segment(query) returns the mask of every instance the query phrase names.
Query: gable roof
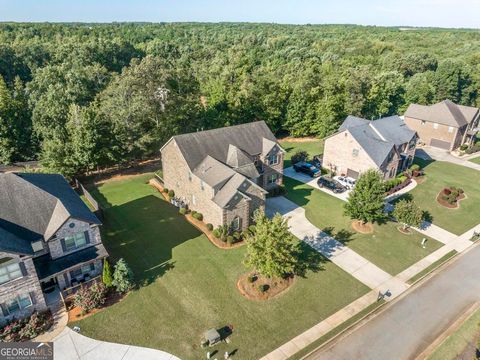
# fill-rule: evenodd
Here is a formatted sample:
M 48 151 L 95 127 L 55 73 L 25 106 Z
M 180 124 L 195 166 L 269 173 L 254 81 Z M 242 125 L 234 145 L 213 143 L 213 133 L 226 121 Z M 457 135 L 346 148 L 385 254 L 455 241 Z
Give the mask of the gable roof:
M 230 145 L 234 146 L 250 156 L 262 154 L 263 150 L 263 138 L 267 139 L 277 144 L 277 140 L 264 121 L 259 121 L 233 126 L 198 132 L 179 135 L 173 137 L 176 143 L 187 163 L 190 169 L 195 169 L 204 159 L 208 155 L 226 164 Z
M 407 109 L 404 115 L 413 118 L 425 121 L 437 123 L 458 128 L 462 127 L 472 122 L 476 117 L 479 111 L 478 108 L 468 106 L 458 105 L 447 99 L 436 104 L 428 106 L 415 104 L 411 104 Z
M 99 220 L 89 209 L 61 175 L 51 174 L 7 173 L 0 173 L 0 229 L 5 237 L 0 242 L 0 249 L 27 254 L 32 242 L 43 239 L 48 240 L 70 217 L 93 224 L 100 224 Z
M 417 133 L 409 129 L 401 118 L 397 116 L 393 116 L 371 121 L 361 118 L 353 116 L 348 116 L 339 128 L 339 132 L 348 131 L 364 150 L 377 166 L 381 166 L 393 149 L 411 141 Z

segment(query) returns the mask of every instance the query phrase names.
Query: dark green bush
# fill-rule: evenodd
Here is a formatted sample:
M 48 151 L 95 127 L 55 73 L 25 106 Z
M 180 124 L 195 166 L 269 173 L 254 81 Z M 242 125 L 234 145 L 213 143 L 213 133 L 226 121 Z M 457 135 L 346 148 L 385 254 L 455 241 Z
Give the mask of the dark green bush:
M 179 212 L 181 215 L 185 215 L 187 213 L 187 209 L 185 208 L 181 208 L 180 207 Z
M 230 245 L 232 245 L 234 242 L 234 237 L 230 235 L 229 234 L 226 238 L 226 242 Z
M 168 188 L 164 188 L 163 191 L 164 193 L 168 193 L 169 191 L 169 189 Z
M 308 157 L 308 153 L 305 151 L 298 150 L 293 156 L 292 154 L 291 161 L 292 165 L 297 163 L 299 162 L 306 161 Z
M 249 230 L 251 234 L 254 234 L 255 230 L 255 225 L 250 225 L 248 228 L 248 232 Z
M 213 236 L 218 239 L 219 237 L 220 239 L 221 234 L 219 229 L 215 229 L 214 231 L 213 229 Z
M 203 215 L 201 213 L 197 212 L 193 213 L 195 214 L 192 214 L 193 217 L 198 220 L 201 221 L 203 220 Z
M 466 144 L 464 144 L 460 146 L 460 150 L 463 151 L 467 150 L 468 149 L 468 145 Z
M 171 198 L 172 198 L 176 195 L 175 194 L 174 190 L 169 190 L 168 192 L 168 196 Z
M 412 164 L 414 165 L 411 165 L 410 169 L 412 172 L 415 171 L 419 171 L 421 169 L 420 165 L 416 164 Z
M 259 285 L 258 286 L 258 290 L 263 293 L 267 291 L 269 287 L 267 284 L 261 284 Z
M 248 282 L 251 283 L 255 282 L 257 278 L 255 275 L 249 275 L 247 279 Z
M 214 230 L 213 229 L 213 225 L 211 223 L 207 223 L 209 224 L 206 224 L 207 229 L 210 231 Z

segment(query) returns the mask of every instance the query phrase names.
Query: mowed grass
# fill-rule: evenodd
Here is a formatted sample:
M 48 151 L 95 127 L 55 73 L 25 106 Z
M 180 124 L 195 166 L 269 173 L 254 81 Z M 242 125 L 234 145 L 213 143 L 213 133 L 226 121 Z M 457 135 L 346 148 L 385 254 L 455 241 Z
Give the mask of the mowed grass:
M 344 202 L 323 192 L 290 178 L 285 177 L 284 182 L 288 192 L 287 198 L 305 208 L 307 218 L 317 227 L 333 236 L 361 255 L 392 275 L 396 275 L 423 258 L 444 245 L 432 239 L 428 239 L 425 250 L 420 245 L 424 235 L 414 231 L 409 235 L 404 235 L 397 230 L 398 224 L 391 222 L 381 225 L 375 224 L 373 234 L 361 234 L 354 231 L 351 226 L 352 220 L 344 214 L 343 206 Z
M 478 164 L 480 164 L 480 155 L 479 157 L 475 157 L 475 158 L 468 160 L 471 162 Z
M 475 359 L 480 347 L 480 310 L 477 310 L 460 326 L 458 330 L 451 335 L 435 350 L 433 354 L 428 357 L 428 360 L 444 360 L 467 359 Z
M 422 209 L 428 211 L 434 224 L 439 226 L 455 234 L 460 235 L 480 223 L 480 171 L 457 165 L 451 163 L 436 161 L 429 163 L 416 158 L 416 162 L 423 166 L 426 173 L 425 180 L 407 195 L 412 197 Z M 442 206 L 436 200 L 438 193 L 448 186 L 453 186 L 462 188 L 465 192 L 466 198 L 460 201 L 460 207 L 455 209 L 450 209 Z
M 113 259 L 125 258 L 135 273 L 138 289 L 131 292 L 123 301 L 72 325 L 79 325 L 83 334 L 97 339 L 160 349 L 171 353 L 183 359 L 205 359 L 206 350 L 200 348 L 201 337 L 207 329 L 232 325 L 234 329 L 230 344 L 224 344 L 208 350 L 218 350 L 217 358 L 222 357 L 224 351 L 236 351 L 234 358 L 243 359 L 258 359 L 366 293 L 369 289 L 336 266 L 320 257 L 317 253 L 310 250 L 309 256 L 321 262 L 321 271 L 307 271 L 305 278 L 297 278 L 293 286 L 277 298 L 264 302 L 246 300 L 237 290 L 236 283 L 239 276 L 248 270 L 241 264 L 245 254 L 245 247 L 232 250 L 221 250 L 214 246 L 179 214 L 177 209 L 160 199 L 160 194 L 146 183 L 151 174 L 118 181 L 111 181 L 92 191 L 101 204 L 106 207 L 103 240 Z
M 323 140 L 317 139 L 302 139 L 304 140 L 299 139 L 299 141 L 285 141 L 279 140 L 280 144 L 286 152 L 284 160 L 284 167 L 286 168 L 291 166 L 291 158 L 296 152 L 301 151 L 306 151 L 311 159 L 313 156 L 323 154 L 323 149 L 324 147 Z

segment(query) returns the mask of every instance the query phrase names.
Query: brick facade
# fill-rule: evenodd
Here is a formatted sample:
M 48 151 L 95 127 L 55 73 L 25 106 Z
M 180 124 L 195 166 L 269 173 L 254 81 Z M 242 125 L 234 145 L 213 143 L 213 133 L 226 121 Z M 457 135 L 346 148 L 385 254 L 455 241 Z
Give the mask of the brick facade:
M 432 139 L 436 139 L 450 143 L 450 146 L 448 150 L 454 150 L 462 144 L 467 127 L 458 128 L 441 124 L 421 120 L 405 116 L 404 120 L 409 128 L 416 131 L 419 137 L 420 141 L 427 145 L 431 145 Z
M 269 190 L 275 187 L 283 184 L 283 178 L 284 158 L 284 154 L 278 146 L 275 146 L 268 154 L 260 159 L 262 162 L 264 171 L 261 178 L 262 182 L 260 186 L 267 190 Z M 280 158 L 278 164 L 273 165 L 269 165 L 267 158 L 272 155 L 276 155 Z M 279 179 L 274 183 L 269 182 L 269 179 L 271 179 L 272 175 L 276 175 Z
M 2 310 L 0 318 L 0 324 L 14 317 L 18 318 L 30 315 L 35 310 L 43 310 L 47 308 L 44 297 L 33 262 L 32 257 L 22 257 L 8 253 L 0 252 L 0 259 L 10 258 L 19 263 L 24 263 L 21 266 L 23 276 L 0 285 L 0 306 Z M 29 295 L 32 301 L 32 306 L 11 314 L 6 311 L 6 304 L 18 296 L 23 296 L 25 295 Z

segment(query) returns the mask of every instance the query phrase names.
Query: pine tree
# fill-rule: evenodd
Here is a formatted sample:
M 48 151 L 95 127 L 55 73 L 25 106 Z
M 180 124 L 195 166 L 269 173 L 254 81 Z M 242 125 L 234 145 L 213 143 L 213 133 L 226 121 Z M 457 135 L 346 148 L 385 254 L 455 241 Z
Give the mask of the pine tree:
M 112 282 L 113 282 L 111 265 L 110 265 L 109 261 L 105 258 L 104 260 L 103 269 L 102 280 L 106 287 L 109 288 L 113 286 Z
M 244 262 L 245 265 L 252 268 L 257 271 L 262 275 L 269 278 L 278 277 L 282 277 L 295 271 L 299 263 L 298 258 L 297 242 L 292 234 L 288 231 L 288 222 L 280 214 L 276 214 L 270 221 L 261 210 L 255 213 L 255 229 L 254 233 L 247 236 L 247 249 L 246 258 Z
M 405 230 L 409 227 L 413 226 L 414 227 L 419 227 L 423 220 L 423 212 L 414 201 L 408 201 L 404 199 L 396 203 L 394 210 L 392 215 L 401 223 L 403 224 L 403 229 Z
M 371 169 L 360 175 L 355 187 L 350 194 L 347 202 L 344 206 L 345 214 L 351 218 L 356 220 L 360 220 L 363 224 L 370 222 L 380 221 L 385 217 L 384 212 L 384 204 L 385 188 L 384 183 L 379 172 L 373 169 Z
M 115 267 L 112 284 L 116 288 L 117 292 L 126 292 L 133 287 L 133 274 L 131 270 L 123 258 L 122 258 L 116 263 Z

